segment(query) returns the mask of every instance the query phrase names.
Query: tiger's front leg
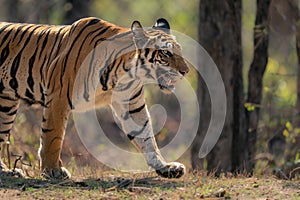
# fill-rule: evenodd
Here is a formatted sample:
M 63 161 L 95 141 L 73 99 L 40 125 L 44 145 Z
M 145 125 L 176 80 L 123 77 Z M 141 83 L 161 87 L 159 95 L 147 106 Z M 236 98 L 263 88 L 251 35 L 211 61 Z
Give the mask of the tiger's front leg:
M 40 164 L 42 173 L 46 178 L 55 179 L 65 179 L 71 177 L 70 173 L 62 166 L 62 162 L 60 158 L 60 155 L 62 147 L 66 125 L 68 117 L 70 110 L 65 102 L 62 102 L 53 100 L 44 110 L 43 117 L 41 138 L 40 141 L 40 147 L 39 151 L 40 159 Z
M 182 163 L 174 162 L 167 163 L 162 156 L 156 142 L 153 132 L 152 127 L 151 120 L 145 101 L 143 92 L 143 88 L 139 89 L 141 90 L 137 90 L 136 94 L 131 97 L 127 105 L 119 102 L 112 102 L 112 108 L 119 121 L 121 122 L 122 128 L 134 145 L 143 153 L 148 165 L 154 169 L 155 169 L 157 174 L 163 177 L 168 178 L 180 178 L 185 172 L 185 167 Z

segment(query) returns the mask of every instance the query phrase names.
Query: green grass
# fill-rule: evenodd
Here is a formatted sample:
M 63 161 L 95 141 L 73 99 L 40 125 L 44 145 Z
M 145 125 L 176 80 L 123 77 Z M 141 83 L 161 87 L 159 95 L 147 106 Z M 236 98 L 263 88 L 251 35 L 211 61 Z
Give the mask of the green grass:
M 3 199 L 289 199 L 294 200 L 300 199 L 300 180 L 279 180 L 273 177 L 262 177 L 258 178 L 254 177 L 249 178 L 242 176 L 235 177 L 233 176 L 222 176 L 217 178 L 207 175 L 203 172 L 195 174 L 186 174 L 183 178 L 175 180 L 169 180 L 158 177 L 153 173 L 142 174 L 122 173 L 114 171 L 103 172 L 99 177 L 92 176 L 88 177 L 73 177 L 71 180 L 57 181 L 44 180 L 39 177 L 23 179 L 21 178 L 1 177 L 0 181 L 0 198 Z

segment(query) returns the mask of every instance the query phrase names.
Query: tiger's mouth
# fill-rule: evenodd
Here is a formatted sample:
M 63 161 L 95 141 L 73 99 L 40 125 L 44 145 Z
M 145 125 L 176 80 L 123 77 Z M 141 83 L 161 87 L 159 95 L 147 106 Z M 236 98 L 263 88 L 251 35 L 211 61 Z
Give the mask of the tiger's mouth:
M 175 91 L 175 86 L 177 82 L 178 77 L 177 73 L 176 75 L 168 74 L 167 75 L 161 76 L 158 78 L 158 84 L 161 90 L 166 93 L 171 93 Z

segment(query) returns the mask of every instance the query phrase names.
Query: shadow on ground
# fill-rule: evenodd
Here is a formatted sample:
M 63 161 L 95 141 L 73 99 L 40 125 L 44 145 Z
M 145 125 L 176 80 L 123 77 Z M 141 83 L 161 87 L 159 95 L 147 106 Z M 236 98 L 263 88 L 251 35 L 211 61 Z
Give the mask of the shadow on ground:
M 165 189 L 169 189 L 173 188 L 182 187 L 184 183 L 168 180 L 164 180 L 158 177 L 136 178 L 125 178 L 119 177 L 110 179 L 88 179 L 76 180 L 72 179 L 64 180 L 47 180 L 40 178 L 29 178 L 9 177 L 0 177 L 0 189 L 9 189 L 23 191 L 32 189 L 47 188 L 57 187 L 64 188 L 89 189 L 87 190 L 96 189 L 101 190 L 104 192 L 113 191 L 117 191 L 126 189 L 130 191 L 147 191 L 157 187 Z

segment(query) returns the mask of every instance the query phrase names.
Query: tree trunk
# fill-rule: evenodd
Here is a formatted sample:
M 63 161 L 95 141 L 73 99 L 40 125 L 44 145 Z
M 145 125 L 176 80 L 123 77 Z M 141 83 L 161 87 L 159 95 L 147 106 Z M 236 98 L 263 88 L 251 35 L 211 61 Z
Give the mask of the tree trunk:
M 296 44 L 297 55 L 298 61 L 298 67 L 297 86 L 297 99 L 295 109 L 295 113 L 296 117 L 295 122 L 295 124 L 298 128 L 300 125 L 300 86 L 300 12 L 295 0 L 289 0 L 290 4 L 293 13 L 296 31 L 295 30 Z
M 296 36 L 296 44 L 298 63 L 298 68 L 297 87 L 297 98 L 295 110 L 296 111 L 296 115 L 295 120 L 296 118 L 295 125 L 298 129 L 300 126 L 300 11 L 295 1 L 293 1 L 293 5 L 295 5 L 294 9 L 295 15 Z M 300 133 L 296 133 L 295 131 L 295 141 L 292 147 L 293 150 L 295 154 L 298 153 L 300 153 Z
M 299 131 L 300 125 L 300 11 L 296 0 L 290 0 L 288 1 L 293 17 L 293 19 L 295 26 L 296 50 L 297 54 L 298 62 L 298 66 L 297 87 L 297 97 L 295 109 L 295 113 L 293 121 L 293 127 L 294 125 L 293 131 L 290 132 L 288 138 L 286 138 L 287 144 L 287 148 L 285 152 L 285 161 L 287 162 L 283 168 L 285 172 L 285 174 L 291 178 L 295 176 L 297 174 L 299 174 L 299 170 L 293 170 L 300 167 L 300 165 L 299 161 L 295 160 L 297 156 L 297 154 L 300 154 L 300 135 Z
M 208 52 L 218 67 L 224 82 L 227 96 L 227 113 L 224 128 L 217 144 L 207 157 L 207 169 L 210 171 L 234 171 L 242 167 L 246 155 L 244 150 L 245 142 L 245 117 L 243 99 L 242 63 L 241 32 L 241 0 L 229 0 L 219 1 L 201 0 L 199 10 L 200 15 L 199 30 L 199 42 Z M 192 165 L 194 169 L 198 169 L 202 167 L 202 163 L 197 157 L 199 148 L 201 143 L 201 139 L 206 132 L 210 117 L 210 98 L 205 85 L 199 78 L 198 91 L 199 99 L 200 103 L 201 117 L 198 134 L 192 147 Z
M 66 0 L 66 2 L 64 6 L 65 12 L 66 10 L 65 17 L 65 23 L 67 24 L 71 24 L 75 21 L 79 19 L 84 17 L 88 17 L 90 12 L 90 6 L 89 8 L 90 2 L 90 0 Z
M 259 116 L 260 105 L 262 98 L 263 81 L 263 77 L 266 67 L 268 60 L 269 27 L 268 21 L 269 9 L 270 4 L 271 0 L 257 0 L 257 7 L 255 24 L 254 31 L 254 55 L 248 74 L 248 78 L 249 82 L 248 87 L 248 92 L 247 103 L 245 104 L 246 110 L 247 132 L 247 137 L 248 158 L 246 163 L 246 167 L 248 172 L 252 172 L 254 168 L 255 164 L 256 141 L 257 135 L 257 131 Z

